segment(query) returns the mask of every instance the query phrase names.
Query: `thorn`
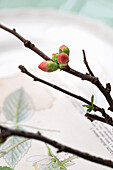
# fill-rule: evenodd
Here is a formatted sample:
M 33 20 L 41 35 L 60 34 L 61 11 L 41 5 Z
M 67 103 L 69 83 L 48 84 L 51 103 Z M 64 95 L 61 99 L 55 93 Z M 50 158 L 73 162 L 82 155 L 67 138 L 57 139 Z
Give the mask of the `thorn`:
M 17 29 L 13 28 L 13 31 L 16 32 L 16 30 Z
M 90 74 L 88 73 L 85 74 L 90 76 Z
M 113 109 L 110 107 L 109 106 L 108 110 L 113 111 Z
M 39 131 L 36 133 L 41 136 L 41 132 Z

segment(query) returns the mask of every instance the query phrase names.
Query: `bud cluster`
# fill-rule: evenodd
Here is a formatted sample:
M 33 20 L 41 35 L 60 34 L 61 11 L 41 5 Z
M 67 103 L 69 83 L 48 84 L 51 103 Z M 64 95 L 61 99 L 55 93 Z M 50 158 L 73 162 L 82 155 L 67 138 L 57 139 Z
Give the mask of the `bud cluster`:
M 62 45 L 59 49 L 59 53 L 53 53 L 52 55 L 52 59 L 53 61 L 50 60 L 42 62 L 38 67 L 40 69 L 46 72 L 52 72 L 58 70 L 56 69 L 61 69 L 65 68 L 68 64 L 69 60 L 69 52 L 70 52 L 68 47 L 64 45 Z

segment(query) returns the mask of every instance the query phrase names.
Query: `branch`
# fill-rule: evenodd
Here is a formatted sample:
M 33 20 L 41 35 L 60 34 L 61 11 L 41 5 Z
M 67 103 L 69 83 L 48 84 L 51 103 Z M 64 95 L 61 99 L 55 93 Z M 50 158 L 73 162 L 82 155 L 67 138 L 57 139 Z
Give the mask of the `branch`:
M 108 83 L 106 84 L 106 88 L 104 88 L 100 81 L 99 82 L 99 78 L 97 82 L 95 82 L 95 84 L 104 95 L 110 106 L 108 109 L 112 111 L 113 111 L 113 102 L 112 98 L 110 94 L 111 90 L 111 86 L 110 83 Z M 83 52 L 84 62 L 88 71 L 90 75 L 94 77 L 95 76 L 91 69 L 90 68 L 88 62 L 86 58 L 86 55 L 84 50 L 82 50 Z
M 91 161 L 94 162 L 111 167 L 113 168 L 113 162 L 109 160 L 105 160 L 101 158 L 93 156 L 87 153 L 82 152 L 61 144 L 55 141 L 45 137 L 40 134 L 41 133 L 35 134 L 18 130 L 13 130 L 0 126 L 2 134 L 0 136 L 6 138 L 13 135 L 14 136 L 20 136 L 32 139 L 36 139 L 47 143 L 59 149 L 58 152 L 65 151 L 63 152 L 68 152 L 74 154 L 75 154 L 80 157 Z M 109 110 L 113 111 L 113 102 L 112 98 L 110 94 L 110 90 L 112 90 L 107 86 L 105 89 L 104 87 L 100 82 L 98 78 L 94 76 L 93 75 L 89 69 L 91 76 L 86 74 L 81 73 L 67 66 L 65 69 L 61 69 L 64 71 L 80 78 L 83 80 L 86 80 L 91 82 L 91 83 L 96 85 L 101 92 L 102 92 L 109 104 L 110 105 Z M 15 36 L 21 41 L 24 43 L 25 47 L 26 47 L 37 53 L 39 55 L 44 59 L 47 60 L 51 60 L 49 57 L 42 52 L 33 44 L 28 40 L 24 39 L 21 35 L 17 33 L 15 29 L 12 30 L 0 24 L 0 28 L 4 29 L 5 31 L 9 32 Z M 95 105 L 94 106 L 94 110 L 96 111 L 100 111 L 104 117 L 108 116 L 105 112 L 103 108 L 100 108 Z M 39 81 L 37 77 L 31 77 L 33 76 L 32 74 L 28 72 L 30 77 L 34 78 L 35 81 Z M 50 83 L 47 82 L 46 84 L 50 86 Z M 67 94 L 69 95 L 73 93 L 68 92 Z M 81 100 L 81 98 L 79 95 L 78 99 Z M 85 99 L 87 102 L 88 105 L 89 103 L 90 102 Z M 39 82 L 43 82 L 45 81 L 40 79 L 41 81 Z M 62 92 L 66 92 L 66 90 L 62 90 Z M 54 86 L 53 84 L 53 88 L 59 86 Z M 74 98 L 77 98 L 77 95 L 75 95 L 76 97 Z
M 77 150 L 62 144 L 56 141 L 46 137 L 41 134 L 40 132 L 36 133 L 27 132 L 19 130 L 11 129 L 1 126 L 0 127 L 1 131 L 0 138 L 7 138 L 11 136 L 18 136 L 27 138 L 32 139 L 38 140 L 49 144 L 58 149 L 57 153 L 58 152 L 67 152 L 78 156 L 82 158 L 90 161 L 93 162 L 103 165 L 113 168 L 113 162 L 111 160 L 107 160 L 99 157 L 94 156 L 90 154 Z
M 98 78 L 96 77 L 81 73 L 73 69 L 68 66 L 64 69 L 61 69 L 64 71 L 73 75 L 82 79 L 82 80 L 86 80 L 92 82 L 90 83 L 95 84 L 105 97 L 109 104 L 110 105 L 109 110 L 113 111 L 113 102 L 112 98 L 110 94 L 107 90 L 107 89 L 103 87 L 103 86 L 100 82 Z M 37 53 L 39 55 L 44 59 L 47 60 L 51 60 L 51 59 L 36 47 L 34 46 L 36 45 L 32 44 L 29 40 L 24 39 L 21 35 L 17 33 L 15 29 L 10 29 L 1 24 L 0 23 L 0 28 L 1 28 L 6 31 L 12 34 L 18 38 L 18 39 L 24 43 L 25 47 L 26 47 Z
M 97 86 L 101 92 L 102 92 L 109 104 L 110 105 L 109 110 L 113 111 L 113 102 L 112 98 L 110 94 L 103 86 L 100 82 L 98 78 L 93 76 L 90 76 L 86 74 L 81 73 L 73 69 L 68 66 L 64 69 L 63 70 L 69 73 L 82 79 L 82 80 L 86 80 L 89 81 Z M 9 32 L 15 36 L 24 43 L 25 47 L 26 47 L 32 50 L 42 57 L 43 59 L 48 60 L 52 60 L 49 57 L 42 52 L 33 44 L 28 40 L 24 39 L 21 35 L 17 33 L 15 29 L 12 30 L 6 27 L 1 24 L 0 23 L 0 28 L 4 29 L 5 31 Z
M 66 90 L 64 90 L 64 89 L 57 86 L 44 80 L 37 77 L 30 73 L 24 66 L 20 65 L 19 68 L 21 71 L 23 73 L 27 75 L 32 78 L 33 78 L 34 81 L 38 81 L 53 88 L 62 92 L 81 101 L 89 105 L 91 105 L 91 102 L 86 99 L 82 97 L 72 93 Z M 92 110 L 101 112 L 103 117 L 105 117 L 105 122 L 108 123 L 108 124 L 113 126 L 113 121 L 111 117 L 106 113 L 104 109 L 99 107 L 95 105 L 93 105 L 94 109 Z
M 7 27 L 1 24 L 0 23 L 0 28 L 1 28 L 6 31 L 12 34 L 18 38 L 18 39 L 24 43 L 24 46 L 30 49 L 36 53 L 44 59 L 46 60 L 50 60 L 50 58 L 42 52 L 36 47 L 34 46 L 36 45 L 32 44 L 29 40 L 27 40 L 15 31 L 17 30 L 15 29 L 10 29 Z
M 107 89 L 103 87 L 103 86 L 100 82 L 98 78 L 96 77 L 81 73 L 73 69 L 68 66 L 64 69 L 61 69 L 64 71 L 73 75 L 82 79 L 82 80 L 86 80 L 92 82 L 90 83 L 95 84 L 105 97 L 108 102 L 110 107 L 109 106 L 109 110 L 113 111 L 113 101 L 111 96 Z M 51 59 L 36 47 L 34 46 L 36 45 L 32 44 L 29 40 L 24 39 L 21 35 L 17 33 L 15 29 L 10 29 L 1 24 L 0 23 L 0 28 L 1 28 L 6 31 L 12 34 L 18 38 L 18 39 L 24 43 L 25 47 L 26 47 L 37 53 L 39 55 L 44 59 L 47 60 L 51 60 Z
M 96 120 L 101 122 L 106 123 L 112 126 L 113 126 L 113 122 L 109 116 L 108 114 L 108 117 L 104 118 L 99 116 L 90 114 L 91 113 L 86 113 L 85 115 L 87 118 L 88 119 L 92 122 Z

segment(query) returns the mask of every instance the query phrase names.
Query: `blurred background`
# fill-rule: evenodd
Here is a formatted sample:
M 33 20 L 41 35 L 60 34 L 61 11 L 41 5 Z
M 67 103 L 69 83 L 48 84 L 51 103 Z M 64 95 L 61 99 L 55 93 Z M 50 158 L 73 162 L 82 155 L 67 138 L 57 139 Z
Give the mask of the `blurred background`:
M 93 19 L 98 20 L 101 22 L 103 22 L 111 27 L 113 27 L 113 0 L 9 0 L 0 0 L 0 10 L 5 9 L 23 8 L 30 8 L 30 7 L 34 8 L 38 8 L 42 9 L 47 8 L 51 8 L 56 9 L 61 11 L 78 13 L 79 14 L 83 16 L 85 16 Z

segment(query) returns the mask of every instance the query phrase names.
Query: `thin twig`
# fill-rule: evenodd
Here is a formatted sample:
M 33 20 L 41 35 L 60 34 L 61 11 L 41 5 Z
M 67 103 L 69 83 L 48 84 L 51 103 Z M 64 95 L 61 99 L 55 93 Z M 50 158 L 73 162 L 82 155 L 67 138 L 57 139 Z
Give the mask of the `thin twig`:
M 98 81 L 95 82 L 95 84 L 104 95 L 109 104 L 110 105 L 109 110 L 113 111 L 112 109 L 113 107 L 113 101 L 110 94 L 111 90 L 111 86 L 110 83 L 108 83 L 106 84 L 106 88 L 104 88 L 100 81 L 99 82 L 99 78 Z M 89 66 L 87 59 L 86 60 L 86 55 L 84 50 L 82 50 L 84 59 L 84 62 L 88 71 L 91 76 L 95 77 L 95 76 L 90 67 Z
M 44 80 L 30 73 L 24 66 L 20 65 L 19 68 L 21 71 L 23 73 L 27 75 L 32 78 L 33 78 L 34 81 L 38 81 L 53 88 L 62 92 L 66 94 L 79 100 L 83 102 L 89 104 L 87 105 L 91 105 L 91 102 L 86 99 L 82 97 L 72 93 L 64 89 L 59 87 L 60 86 L 55 85 Z
M 85 115 L 87 118 L 88 119 L 92 122 L 96 120 L 101 122 L 106 123 L 112 126 L 113 126 L 113 122 L 110 118 L 109 120 L 109 116 L 105 118 L 101 117 L 100 116 L 88 113 L 85 114 Z
M 0 23 L 0 28 L 1 28 L 6 31 L 12 34 L 18 38 L 18 39 L 24 43 L 24 46 L 30 49 L 36 53 L 44 59 L 46 60 L 50 60 L 51 59 L 36 47 L 34 46 L 36 45 L 32 44 L 29 40 L 27 40 L 15 31 L 17 30 L 15 29 L 10 29 L 7 27 L 1 24 Z
M 27 138 L 31 139 L 35 139 L 49 144 L 58 149 L 58 152 L 67 152 L 78 156 L 82 158 L 90 161 L 93 162 L 103 165 L 113 168 L 113 162 L 110 160 L 102 159 L 104 158 L 94 156 L 88 153 L 77 150 L 62 144 L 54 140 L 51 140 L 51 139 L 44 136 L 39 132 L 40 133 L 35 133 L 27 132 L 19 130 L 6 128 L 7 127 L 0 126 L 1 132 L 0 137 L 5 138 L 12 136 L 18 136 Z
M 62 92 L 81 101 L 89 105 L 91 105 L 91 102 L 86 99 L 82 97 L 72 93 L 68 91 L 63 89 L 64 88 L 60 88 L 60 87 L 46 81 L 36 76 L 35 76 L 28 71 L 24 66 L 20 65 L 19 68 L 21 71 L 23 73 L 29 76 L 29 77 L 33 78 L 34 81 L 38 81 L 53 88 Z M 99 107 L 95 105 L 93 105 L 93 109 L 94 111 L 98 111 L 101 112 L 103 117 L 105 117 L 106 120 L 104 121 L 111 125 L 111 122 L 113 122 L 112 118 L 106 113 L 104 109 Z
M 92 76 L 95 76 L 90 68 L 86 58 L 85 50 L 82 50 L 84 59 L 84 62 L 88 71 L 90 72 L 88 73 Z

